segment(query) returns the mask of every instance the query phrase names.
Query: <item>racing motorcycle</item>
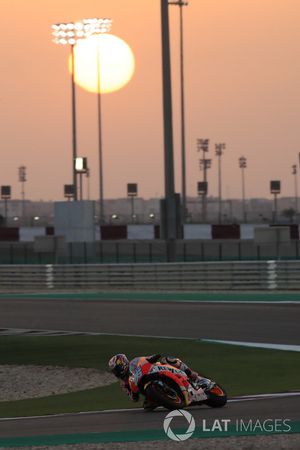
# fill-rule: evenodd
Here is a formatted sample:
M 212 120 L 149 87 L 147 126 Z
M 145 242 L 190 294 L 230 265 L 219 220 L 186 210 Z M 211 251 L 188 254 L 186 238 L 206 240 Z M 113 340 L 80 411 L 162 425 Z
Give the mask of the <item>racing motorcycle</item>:
M 140 366 L 134 371 L 133 375 L 135 383 L 139 386 L 140 393 L 145 396 L 146 402 L 153 405 L 153 409 L 157 406 L 162 406 L 169 410 L 180 409 L 189 406 L 205 404 L 213 408 L 223 407 L 227 402 L 227 394 L 221 386 L 212 381 L 204 388 L 201 387 L 201 379 L 191 382 L 185 372 L 178 369 L 173 366 L 157 362 L 152 364 L 151 363 Z

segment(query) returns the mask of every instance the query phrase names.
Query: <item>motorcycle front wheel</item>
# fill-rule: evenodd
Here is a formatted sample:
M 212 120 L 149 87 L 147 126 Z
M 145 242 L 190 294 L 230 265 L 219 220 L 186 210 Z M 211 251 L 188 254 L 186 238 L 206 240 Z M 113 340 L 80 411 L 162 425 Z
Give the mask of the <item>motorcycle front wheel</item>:
M 204 403 L 209 406 L 213 408 L 219 408 L 224 406 L 227 402 L 227 395 L 224 389 L 220 386 L 216 384 L 215 386 L 214 386 L 207 392 L 208 398 Z

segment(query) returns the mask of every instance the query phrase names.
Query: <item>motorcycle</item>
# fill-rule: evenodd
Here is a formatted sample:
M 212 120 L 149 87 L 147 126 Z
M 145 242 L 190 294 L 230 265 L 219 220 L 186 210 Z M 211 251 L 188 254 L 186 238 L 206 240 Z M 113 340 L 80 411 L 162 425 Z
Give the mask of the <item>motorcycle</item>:
M 205 388 L 201 388 L 201 377 L 194 382 L 190 381 L 186 373 L 170 365 L 157 362 L 137 367 L 132 376 L 135 382 L 139 387 L 140 393 L 145 396 L 145 402 L 149 405 L 153 405 L 146 409 L 153 409 L 158 406 L 162 406 L 169 410 L 182 409 L 188 406 L 201 405 L 207 405 L 213 408 L 219 408 L 224 406 L 227 402 L 227 395 L 224 389 L 219 385 L 211 380 Z

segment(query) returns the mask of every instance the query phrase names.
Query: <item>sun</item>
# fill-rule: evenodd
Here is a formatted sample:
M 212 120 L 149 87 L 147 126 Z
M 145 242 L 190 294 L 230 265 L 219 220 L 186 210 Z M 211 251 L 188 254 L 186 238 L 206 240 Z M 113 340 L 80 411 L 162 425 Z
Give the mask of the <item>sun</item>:
M 100 69 L 100 93 L 107 93 L 117 91 L 127 84 L 132 78 L 135 68 L 135 62 L 133 52 L 127 43 L 118 37 L 111 34 L 100 34 L 102 35 L 92 36 L 86 39 L 79 41 L 74 48 L 75 82 L 85 90 L 96 93 L 98 92 L 98 66 Z M 69 64 L 70 73 L 72 71 L 71 58 Z

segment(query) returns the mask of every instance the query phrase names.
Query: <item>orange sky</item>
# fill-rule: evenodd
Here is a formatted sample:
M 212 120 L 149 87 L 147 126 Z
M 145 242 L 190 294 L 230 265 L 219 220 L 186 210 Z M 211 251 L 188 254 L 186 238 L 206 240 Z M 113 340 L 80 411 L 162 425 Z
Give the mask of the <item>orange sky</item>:
M 51 36 L 51 23 L 73 21 L 87 17 L 109 17 L 113 19 L 112 33 L 122 38 L 131 46 L 136 58 L 136 71 L 131 82 L 123 90 L 103 96 L 104 194 L 106 199 L 125 196 L 127 182 L 138 182 L 139 194 L 145 198 L 163 195 L 163 152 L 161 79 L 160 0 L 1 0 L 2 17 L 0 46 L 1 66 L 0 77 L 1 93 L 0 98 L 1 148 L 0 185 L 12 184 L 13 198 L 20 198 L 20 186 L 18 182 L 18 167 L 23 164 L 27 166 L 26 197 L 33 200 L 61 200 L 63 196 L 63 185 L 71 182 L 71 104 L 70 79 L 67 66 L 69 48 L 55 45 Z M 213 166 L 209 173 L 209 193 L 217 196 L 217 165 L 214 154 L 214 142 L 226 142 L 227 147 L 223 160 L 223 197 L 240 197 L 241 179 L 238 158 L 243 154 L 249 160 L 246 175 L 246 195 L 252 197 L 269 196 L 269 179 L 282 179 L 282 196 L 294 196 L 294 188 L 291 165 L 297 162 L 300 149 L 300 0 L 192 0 L 184 10 L 185 38 L 185 64 L 187 187 L 188 195 L 196 195 L 196 183 L 203 177 L 198 168 L 196 138 L 210 138 Z M 87 156 L 91 169 L 91 198 L 98 198 L 98 161 L 96 96 L 77 88 L 78 135 L 78 155 Z M 179 8 L 172 6 L 170 12 L 172 51 L 173 101 L 176 178 L 176 190 L 180 191 L 180 174 L 178 12 Z

